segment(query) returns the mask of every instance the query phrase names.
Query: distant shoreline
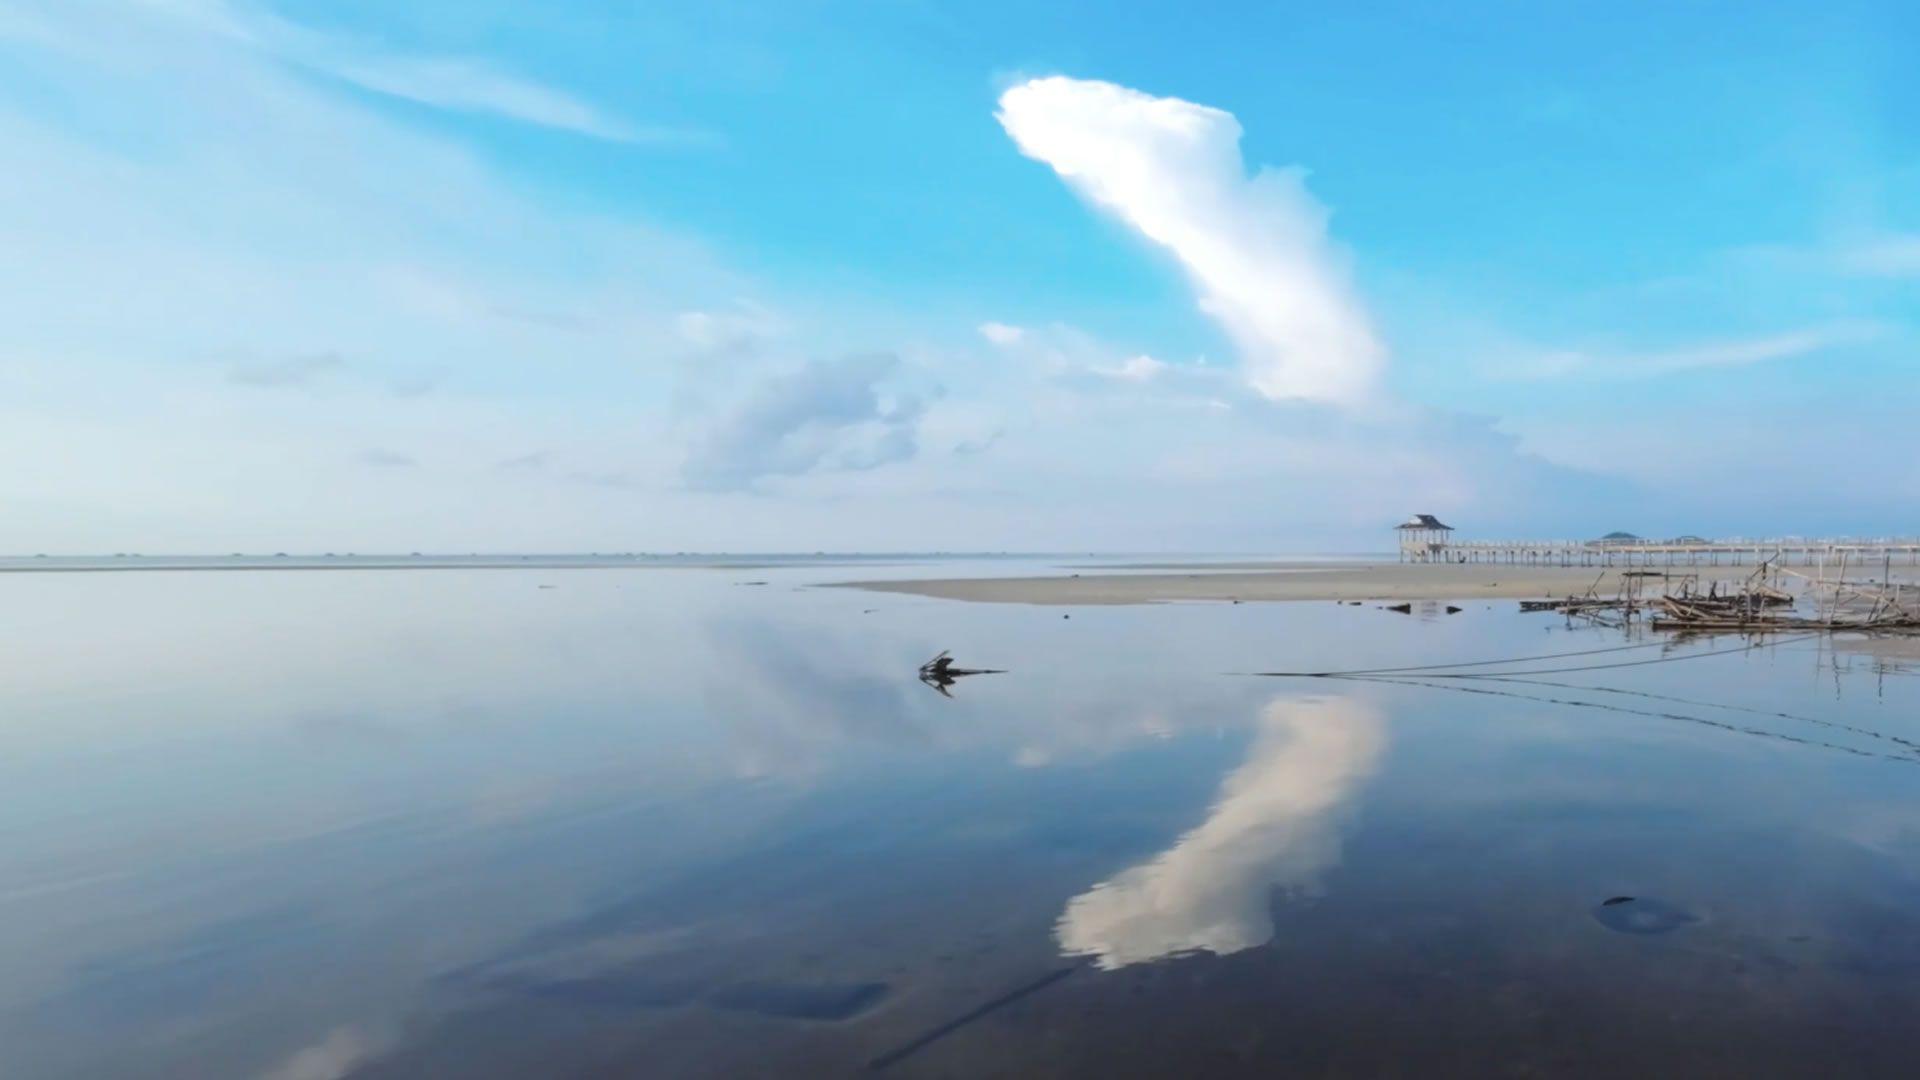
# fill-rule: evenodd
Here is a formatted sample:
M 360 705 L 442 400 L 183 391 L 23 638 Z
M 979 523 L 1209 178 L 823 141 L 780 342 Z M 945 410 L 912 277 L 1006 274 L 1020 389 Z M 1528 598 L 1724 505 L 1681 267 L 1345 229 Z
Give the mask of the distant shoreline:
M 381 571 L 426 570 L 501 570 L 760 569 L 789 564 L 776 562 L 731 561 L 722 558 L 585 556 L 469 557 L 354 557 L 234 557 L 33 558 L 0 560 L 0 574 L 84 574 L 95 573 Z
M 1193 556 L 1159 556 L 1130 553 L 1048 553 L 850 552 L 842 553 L 741 552 L 735 553 L 637 554 L 445 554 L 135 555 L 0 555 L 0 573 L 78 573 L 405 570 L 725 569 L 752 570 L 786 567 L 857 567 L 871 565 L 903 566 L 915 563 L 1040 561 L 1066 567 L 1091 559 L 1183 559 L 1170 565 L 1216 565 L 1223 568 L 1262 564 L 1228 560 L 1247 558 L 1230 554 Z M 1392 556 L 1391 555 L 1294 556 L 1298 559 L 1321 558 L 1319 565 L 1336 565 Z M 1106 568 L 1126 568 L 1132 564 L 1108 564 Z M 1208 564 L 1191 560 L 1217 560 Z
M 1480 599 L 1539 599 L 1584 594 L 1590 587 L 1603 597 L 1618 593 L 1623 570 L 1574 567 L 1352 562 L 1190 563 L 1135 564 L 1158 572 L 1127 574 L 1096 572 L 1064 576 L 842 582 L 839 587 L 975 602 L 1073 606 L 1107 606 L 1178 602 L 1373 601 L 1468 601 Z M 1674 568 L 1673 575 L 1695 574 L 1701 582 L 1745 580 L 1754 570 L 1750 566 Z

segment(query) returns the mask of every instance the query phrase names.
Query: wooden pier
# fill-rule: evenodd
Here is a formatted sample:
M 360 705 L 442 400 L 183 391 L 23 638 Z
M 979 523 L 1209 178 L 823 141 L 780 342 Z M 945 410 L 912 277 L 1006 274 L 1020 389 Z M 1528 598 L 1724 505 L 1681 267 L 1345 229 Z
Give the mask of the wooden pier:
M 1920 536 L 1881 538 L 1805 538 L 1801 537 L 1698 539 L 1666 541 L 1455 541 L 1450 538 L 1401 545 L 1401 561 L 1424 562 L 1610 567 L 1756 566 L 1762 563 L 1851 568 L 1861 573 L 1884 565 L 1920 565 Z

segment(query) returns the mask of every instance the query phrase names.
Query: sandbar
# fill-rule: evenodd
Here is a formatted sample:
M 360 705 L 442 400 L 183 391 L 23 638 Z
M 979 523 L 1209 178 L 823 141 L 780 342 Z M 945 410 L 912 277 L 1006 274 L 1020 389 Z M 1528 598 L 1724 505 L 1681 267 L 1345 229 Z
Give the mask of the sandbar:
M 1542 599 L 1584 594 L 1591 588 L 1602 597 L 1618 596 L 1627 567 L 1611 568 L 1471 564 L 1416 564 L 1356 562 L 1230 564 L 1234 569 L 1212 569 L 1223 564 L 1196 563 L 1179 572 L 1172 563 L 1152 564 L 1160 569 L 1143 573 L 1088 572 L 1049 576 L 840 582 L 841 587 L 977 602 L 1049 605 L 1122 605 L 1178 602 L 1367 601 L 1466 601 L 1491 598 Z M 1674 578 L 1694 574 L 1700 583 L 1743 580 L 1754 572 L 1751 566 L 1673 567 Z

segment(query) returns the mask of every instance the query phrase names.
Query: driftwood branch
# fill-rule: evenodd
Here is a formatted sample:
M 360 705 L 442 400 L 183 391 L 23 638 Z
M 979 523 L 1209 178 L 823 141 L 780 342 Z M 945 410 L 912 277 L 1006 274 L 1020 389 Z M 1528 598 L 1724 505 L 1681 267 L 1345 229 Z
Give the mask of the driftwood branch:
M 942 650 L 939 654 L 920 666 L 918 674 L 921 681 L 946 696 L 952 696 L 949 689 L 958 678 L 977 675 L 1004 673 L 1003 669 L 977 669 L 956 667 L 948 650 Z

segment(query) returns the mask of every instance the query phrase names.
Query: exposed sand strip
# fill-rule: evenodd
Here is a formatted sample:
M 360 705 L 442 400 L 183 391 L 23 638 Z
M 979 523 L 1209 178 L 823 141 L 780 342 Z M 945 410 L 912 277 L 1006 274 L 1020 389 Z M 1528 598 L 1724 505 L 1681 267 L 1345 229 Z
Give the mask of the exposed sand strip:
M 846 582 L 844 587 L 980 602 L 1055 605 L 1117 605 L 1188 601 L 1400 601 L 1423 600 L 1454 601 L 1493 598 L 1551 598 L 1583 594 L 1592 586 L 1603 597 L 1618 595 L 1622 569 L 1484 565 L 1314 562 L 1310 563 L 1269 563 L 1264 571 L 1234 570 L 1203 572 L 1210 564 L 1191 564 L 1190 572 L 1031 577 Z M 1698 574 L 1701 585 L 1713 580 L 1742 581 L 1754 571 L 1750 566 L 1674 568 L 1673 575 Z

